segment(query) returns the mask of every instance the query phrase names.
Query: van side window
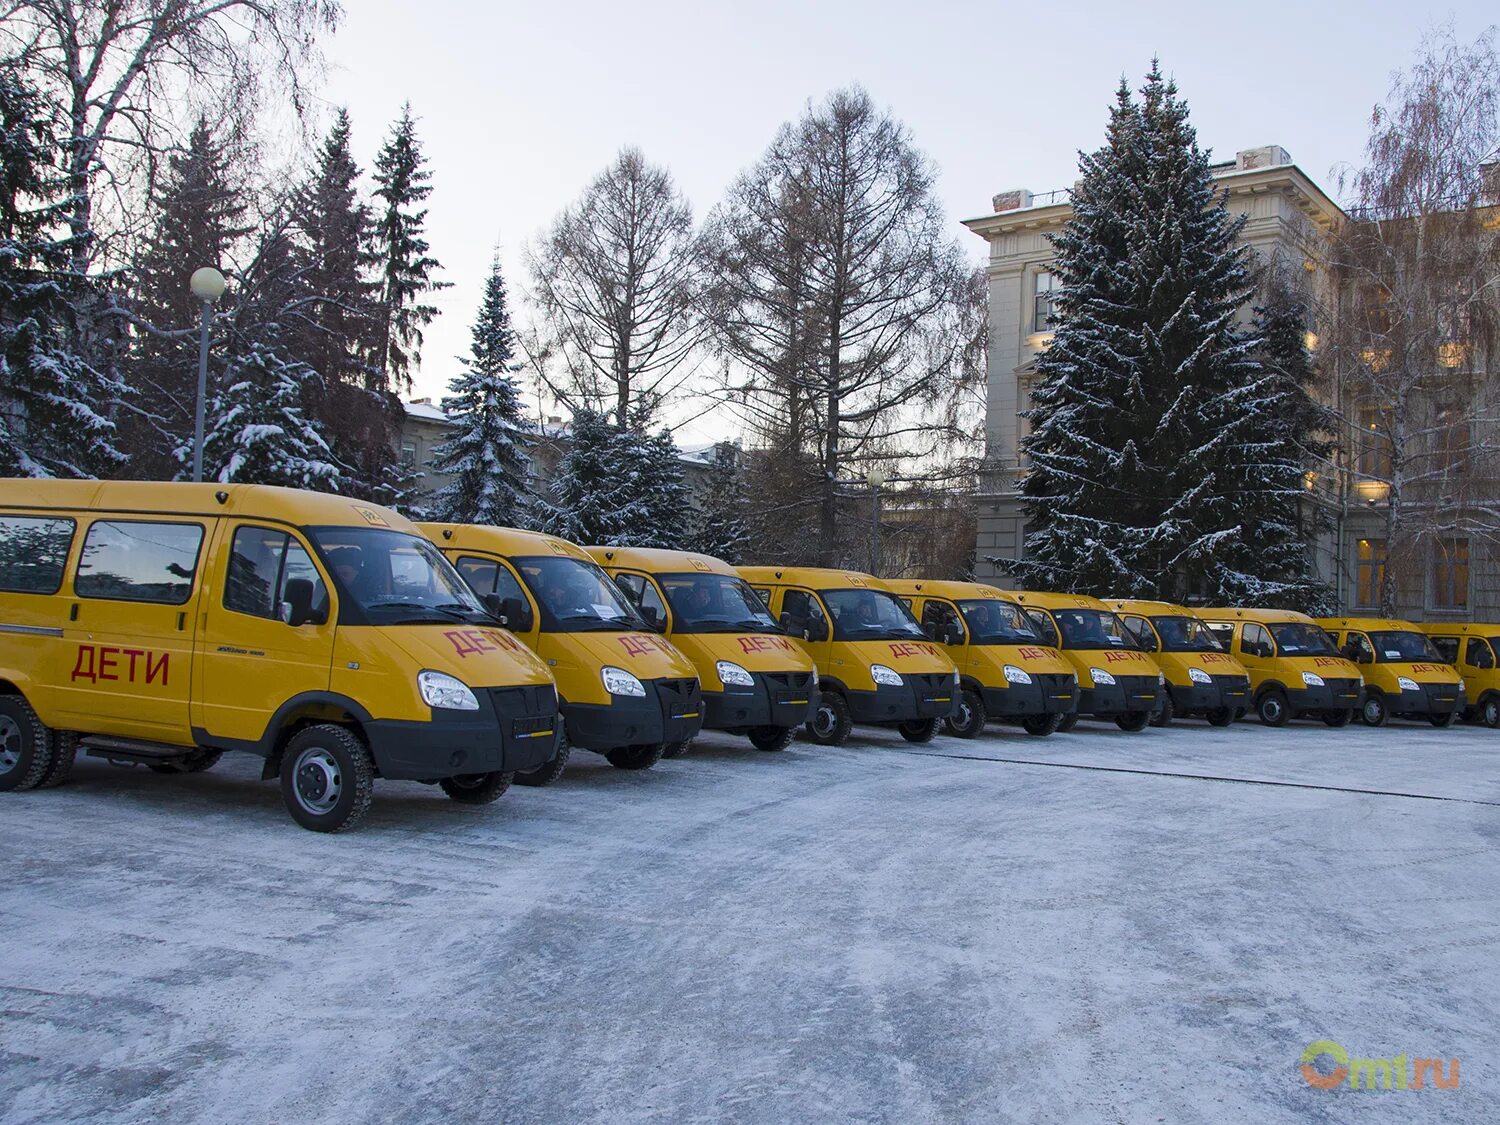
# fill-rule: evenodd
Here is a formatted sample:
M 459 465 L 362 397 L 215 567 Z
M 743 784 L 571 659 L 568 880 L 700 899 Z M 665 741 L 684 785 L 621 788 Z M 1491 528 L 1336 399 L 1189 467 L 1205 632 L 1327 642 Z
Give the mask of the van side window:
M 958 623 L 957 612 L 950 603 L 935 598 L 925 601 L 921 618 L 921 627 L 930 639 L 942 640 L 946 637 L 949 626 Z M 959 632 L 963 631 L 961 623 Z
M 235 530 L 223 598 L 223 606 L 231 611 L 274 620 L 285 620 L 284 605 L 310 593 L 307 605 L 313 612 L 311 620 L 326 620 L 328 602 L 326 586 L 306 550 L 286 533 L 256 526 L 244 526 Z M 288 597 L 289 586 L 296 597 Z
M 1232 623 L 1224 622 L 1211 622 L 1206 625 L 1218 642 L 1222 651 L 1230 651 L 1234 633 L 1234 627 Z
M 632 605 L 640 611 L 648 624 L 659 627 L 664 627 L 667 619 L 666 608 L 661 596 L 653 583 L 643 576 L 635 574 L 620 574 L 615 577 L 615 581 Z
M 1454 665 L 1458 664 L 1459 638 L 1455 637 L 1432 637 L 1431 642 L 1445 663 Z M 1469 650 L 1472 654 L 1472 640 Z M 1472 660 L 1465 661 L 1472 664 Z
M 1373 663 L 1375 658 L 1373 649 L 1368 639 L 1363 633 L 1350 632 L 1347 637 L 1341 653 L 1348 659 L 1356 663 Z
M 1147 652 L 1157 652 L 1157 640 L 1151 625 L 1145 618 L 1136 616 L 1127 616 L 1122 619 L 1126 629 L 1138 648 Z
M 783 593 L 782 608 L 782 616 L 790 631 L 796 634 L 800 634 L 816 622 L 823 622 L 826 631 L 826 622 L 822 607 L 818 600 L 805 590 L 789 589 Z
M 1039 610 L 1027 608 L 1024 612 L 1041 640 L 1050 646 L 1056 647 L 1059 643 L 1059 637 L 1056 629 L 1049 615 Z
M 500 568 L 498 563 L 493 560 L 469 556 L 459 558 L 455 567 L 476 596 L 481 597 L 496 591 L 496 584 Z
M 754 592 L 759 596 L 769 610 L 771 602 L 771 590 L 768 588 L 754 588 Z
M 1480 669 L 1493 669 L 1495 665 L 1495 656 L 1490 646 L 1483 638 L 1472 638 L 1468 641 L 1466 653 L 1466 663 Z
M 55 595 L 60 590 L 67 558 L 76 526 L 72 519 L 38 517 L 0 516 L 0 591 Z
M 100 520 L 91 525 L 86 534 L 75 580 L 75 591 L 78 597 L 182 605 L 191 597 L 204 531 L 198 524 Z
M 1269 658 L 1274 655 L 1274 648 L 1269 632 L 1257 623 L 1249 622 L 1244 625 L 1241 635 L 1240 646 L 1240 652 L 1247 655 Z

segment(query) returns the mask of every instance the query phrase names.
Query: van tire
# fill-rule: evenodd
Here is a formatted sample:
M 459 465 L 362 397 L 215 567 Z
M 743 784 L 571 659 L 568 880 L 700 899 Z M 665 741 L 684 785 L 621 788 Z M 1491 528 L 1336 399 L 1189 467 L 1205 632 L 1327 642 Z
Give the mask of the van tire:
M 958 712 L 941 720 L 947 733 L 956 737 L 971 739 L 982 733 L 988 721 L 987 711 L 981 696 L 970 688 L 963 688 L 960 694 L 960 704 Z
M 1428 714 L 1428 720 L 1432 726 L 1440 729 L 1444 729 L 1450 727 L 1454 724 L 1457 714 L 1456 710 L 1442 713 L 1433 712 Z
M 1369 692 L 1360 707 L 1360 719 L 1366 726 L 1379 727 L 1386 725 L 1389 719 L 1389 710 L 1383 695 L 1379 692 Z
M 1056 728 L 1056 732 L 1063 733 L 1072 731 L 1076 726 L 1081 715 L 1075 711 L 1066 714 L 1062 716 Z
M 606 758 L 612 766 L 625 770 L 643 770 L 650 769 L 662 759 L 666 744 L 659 743 L 621 747 L 607 752 Z
M 561 729 L 558 738 L 554 755 L 541 765 L 530 770 L 515 771 L 513 779 L 516 784 L 532 787 L 542 787 L 552 784 L 562 777 L 567 765 L 572 748 L 565 729 Z M 564 720 L 559 716 L 558 721 L 561 728 Z
M 748 736 L 753 746 L 758 750 L 766 752 L 775 752 L 783 750 L 791 744 L 794 738 L 796 727 L 761 726 L 749 729 Z
M 373 795 L 374 765 L 368 749 L 352 731 L 334 724 L 322 723 L 305 727 L 292 736 L 284 748 L 280 771 L 283 800 L 291 817 L 305 829 L 323 832 L 343 832 L 353 827 L 367 814 Z
M 64 784 L 71 774 L 79 745 L 79 735 L 75 732 L 54 732 L 54 754 L 52 766 L 36 788 L 53 788 Z
M 1021 726 L 1029 736 L 1044 737 L 1064 729 L 1063 724 L 1067 716 L 1059 712 L 1046 714 L 1030 715 L 1021 718 Z
M 43 724 L 27 700 L 21 695 L 0 695 L 0 791 L 25 791 L 39 786 L 53 769 L 56 749 L 54 733 Z
M 1149 725 L 1158 728 L 1170 726 L 1175 717 L 1175 707 L 1169 689 L 1163 688 L 1164 697 L 1162 701 L 1162 706 L 1155 712 L 1151 714 Z
M 1323 712 L 1322 719 L 1329 728 L 1341 728 L 1347 726 L 1353 718 L 1353 711 L 1348 709 L 1336 709 Z
M 1284 692 L 1277 688 L 1271 688 L 1262 694 L 1256 701 L 1256 709 L 1257 715 L 1263 724 L 1272 727 L 1284 727 L 1291 718 L 1291 710 Z
M 681 757 L 688 753 L 693 739 L 684 739 L 665 744 L 662 757 L 671 759 Z
M 935 718 L 908 721 L 898 724 L 897 728 L 902 738 L 911 743 L 920 744 L 930 742 L 936 735 L 940 720 Z
M 513 773 L 501 771 L 492 771 L 478 774 L 459 775 L 441 779 L 439 784 L 445 794 L 456 803 L 475 806 L 490 804 L 503 795 L 509 788 L 513 779 Z
M 222 751 L 200 748 L 175 761 L 149 765 L 149 769 L 153 772 L 164 774 L 204 772 L 214 767 L 222 757 Z
M 1482 698 L 1478 706 L 1475 710 L 1475 721 L 1485 726 L 1492 728 L 1500 727 L 1500 696 L 1490 693 Z
M 1233 724 L 1237 718 L 1236 711 L 1232 708 L 1226 706 L 1210 709 L 1205 716 L 1210 725 L 1216 727 L 1227 727 Z
M 821 693 L 817 709 L 813 719 L 806 724 L 806 728 L 813 741 L 821 745 L 841 746 L 847 740 L 852 729 L 852 718 L 847 701 L 838 691 L 826 691 Z
M 1114 716 L 1115 723 L 1122 731 L 1131 732 L 1137 732 L 1142 730 L 1148 725 L 1153 713 L 1148 711 L 1129 711 Z

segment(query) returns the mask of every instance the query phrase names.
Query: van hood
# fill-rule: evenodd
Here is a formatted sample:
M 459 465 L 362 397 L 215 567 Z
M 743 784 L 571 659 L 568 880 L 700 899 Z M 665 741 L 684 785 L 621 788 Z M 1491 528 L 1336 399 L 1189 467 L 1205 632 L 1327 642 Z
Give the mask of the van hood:
M 1340 656 L 1314 656 L 1282 657 L 1297 667 L 1303 667 L 1325 677 L 1357 679 L 1362 678 L 1361 670 L 1352 662 Z
M 925 674 L 953 672 L 955 662 L 942 647 L 931 641 L 914 639 L 910 640 L 874 640 L 842 642 L 850 653 L 858 656 L 866 665 L 883 664 L 900 673 Z
M 580 662 L 596 667 L 613 666 L 628 671 L 642 680 L 669 678 L 674 679 L 697 677 L 697 671 L 692 662 L 662 635 L 646 632 L 577 632 L 551 634 L 552 640 L 575 651 Z
M 507 630 L 498 626 L 455 623 L 451 625 L 412 625 L 380 629 L 385 638 L 423 668 L 445 672 L 474 687 L 508 687 L 551 682 L 552 677 L 544 662 Z
M 1431 662 L 1413 662 L 1404 664 L 1387 664 L 1383 666 L 1420 683 L 1452 685 L 1460 680 L 1456 669 L 1448 665 Z
M 720 660 L 734 662 L 749 671 L 778 673 L 793 672 L 807 673 L 813 670 L 813 660 L 799 642 L 789 637 L 777 634 L 691 633 L 675 635 L 671 641 L 681 652 L 695 662 L 703 675 L 712 677 L 715 673 L 714 666 Z
M 1085 650 L 1071 649 L 1062 651 L 1078 672 L 1078 678 L 1081 685 L 1087 686 L 1092 683 L 1089 670 L 1095 667 L 1114 675 L 1158 677 L 1161 669 L 1149 655 L 1133 649 L 1112 648 Z
M 1249 677 L 1248 670 L 1230 654 L 1219 652 L 1169 652 L 1151 655 L 1164 670 L 1171 669 L 1186 673 L 1189 668 L 1198 668 L 1212 676 L 1230 676 Z
M 1029 673 L 1046 674 L 1074 674 L 1075 668 L 1057 649 L 1041 644 L 1031 644 L 1007 645 L 971 645 L 967 650 L 970 674 L 974 671 L 976 660 L 981 667 L 992 669 L 992 675 L 975 677 L 987 681 L 1000 682 L 1004 677 L 1004 667 L 1008 664 L 1019 667 Z

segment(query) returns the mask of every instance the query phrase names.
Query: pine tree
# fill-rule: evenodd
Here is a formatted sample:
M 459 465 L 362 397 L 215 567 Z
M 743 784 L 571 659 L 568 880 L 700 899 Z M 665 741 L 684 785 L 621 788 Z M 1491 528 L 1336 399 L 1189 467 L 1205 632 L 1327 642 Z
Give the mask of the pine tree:
M 170 158 L 167 177 L 153 204 L 152 227 L 136 265 L 132 308 L 140 328 L 129 362 L 131 381 L 141 395 L 143 411 L 130 414 L 123 437 L 131 456 L 130 474 L 141 479 L 163 479 L 175 470 L 173 451 L 192 436 L 196 401 L 200 302 L 189 291 L 188 278 L 199 267 L 212 266 L 228 272 L 233 250 L 252 230 L 245 222 L 247 204 L 236 192 L 237 177 L 231 174 L 232 156 L 201 117 L 190 135 L 187 150 Z
M 1123 596 L 1161 596 L 1178 600 L 1213 591 L 1229 556 L 1250 542 L 1238 514 L 1244 487 L 1265 487 L 1253 467 L 1260 455 L 1245 424 L 1245 403 L 1260 370 L 1250 354 L 1254 343 L 1235 318 L 1252 291 L 1246 249 L 1236 244 L 1245 219 L 1231 217 L 1174 86 L 1153 64 L 1137 103 L 1122 83 L 1104 147 L 1084 160 L 1071 223 L 1055 240 L 1062 287 L 1055 339 L 1037 361 L 1039 381 L 1028 416 L 1035 426 L 1023 443 L 1032 467 L 1021 485 L 1029 521 L 1025 558 L 1013 566 L 1030 585 Z
M 528 526 L 531 516 L 527 476 L 529 459 L 522 445 L 521 397 L 509 369 L 516 348 L 504 281 L 498 258 L 493 261 L 478 314 L 472 329 L 471 357 L 466 370 L 450 382 L 451 395 L 443 400 L 443 407 L 456 429 L 454 436 L 434 450 L 434 470 L 454 477 L 436 496 L 433 505 L 440 520 L 501 526 Z
M 423 236 L 427 209 L 416 207 L 431 195 L 430 177 L 418 139 L 408 102 L 376 160 L 375 196 L 385 204 L 375 233 L 382 273 L 380 359 L 389 385 L 403 391 L 410 388 L 413 369 L 419 365 L 424 327 L 434 320 L 440 310 L 422 302 L 422 297 L 450 286 L 432 279 L 440 264 L 428 255 L 429 245 Z
M 634 428 L 627 428 L 618 435 L 616 456 L 629 491 L 633 493 L 626 511 L 623 530 L 616 535 L 612 545 L 681 549 L 687 546 L 692 508 L 679 451 L 669 431 L 664 429 L 653 435 Z
M 721 559 L 735 566 L 742 563 L 749 544 L 749 504 L 737 447 L 721 442 L 715 448 L 708 475 L 708 485 L 701 504 L 696 511 L 695 525 L 690 540 L 691 549 Z
M 81 354 L 75 307 L 96 297 L 88 280 L 70 272 L 73 240 L 53 234 L 69 207 L 62 185 L 52 124 L 40 99 L 10 66 L 0 66 L 0 476 L 94 476 L 114 470 L 123 461 L 109 409 L 125 392 L 114 376 L 91 365 Z

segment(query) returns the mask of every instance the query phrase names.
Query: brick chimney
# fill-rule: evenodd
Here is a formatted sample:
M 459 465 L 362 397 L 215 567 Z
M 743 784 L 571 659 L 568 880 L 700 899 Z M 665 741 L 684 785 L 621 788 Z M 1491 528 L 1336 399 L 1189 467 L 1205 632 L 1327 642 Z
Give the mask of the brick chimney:
M 1014 189 L 1001 192 L 993 196 L 992 205 L 995 212 L 1002 212 L 1027 208 L 1031 206 L 1033 195 L 1028 189 Z

